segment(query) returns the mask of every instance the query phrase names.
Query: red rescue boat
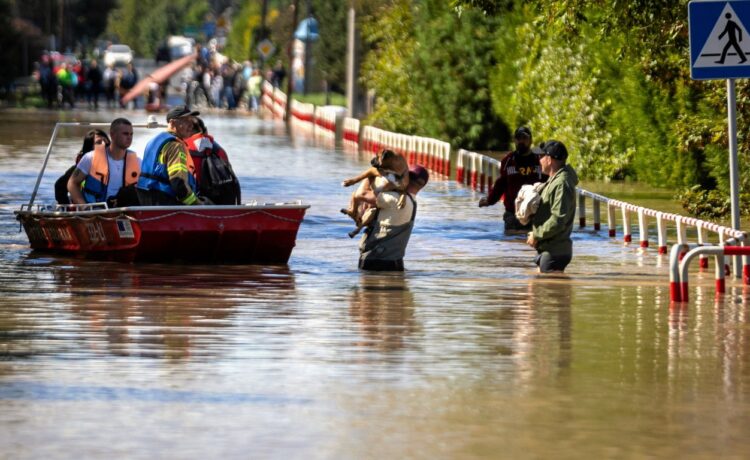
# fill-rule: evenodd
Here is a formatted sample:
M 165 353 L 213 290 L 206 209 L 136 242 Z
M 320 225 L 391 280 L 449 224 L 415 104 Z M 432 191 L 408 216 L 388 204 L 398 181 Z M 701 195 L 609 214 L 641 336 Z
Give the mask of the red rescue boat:
M 85 123 L 58 123 L 30 202 L 14 213 L 22 224 L 34 250 L 120 261 L 178 261 L 224 263 L 259 263 L 286 264 L 295 245 L 298 229 L 309 206 L 300 202 L 265 204 L 252 203 L 232 206 L 148 206 L 108 208 L 105 202 L 82 205 L 32 205 L 56 134 L 61 125 L 85 126 L 90 127 L 104 125 Z M 155 123 L 133 127 L 156 127 Z

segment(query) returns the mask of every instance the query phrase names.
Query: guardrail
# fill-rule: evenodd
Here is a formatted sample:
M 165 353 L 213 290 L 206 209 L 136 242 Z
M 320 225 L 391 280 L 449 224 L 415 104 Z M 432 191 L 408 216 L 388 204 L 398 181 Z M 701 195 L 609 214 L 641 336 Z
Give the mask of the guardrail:
M 360 120 L 355 118 L 345 117 L 343 122 L 342 143 L 346 146 L 359 148 L 360 130 Z
M 341 129 L 334 128 L 333 118 L 324 111 L 309 104 L 304 105 L 292 100 L 292 117 L 330 132 L 335 130 L 335 141 L 363 152 L 376 153 L 386 147 L 404 156 L 410 164 L 419 163 L 434 172 L 451 178 L 453 165 L 455 159 L 455 180 L 481 193 L 490 191 L 499 174 L 501 161 L 479 153 L 461 149 L 454 153 L 449 143 L 434 139 L 391 132 L 368 125 L 362 125 L 358 119 L 340 116 L 336 121 L 343 120 Z M 694 230 L 697 237 L 697 245 L 709 245 L 709 235 L 713 234 L 719 245 L 731 243 L 744 245 L 748 237 L 745 232 L 698 219 L 654 210 L 603 196 L 578 187 L 577 194 L 579 225 L 581 229 L 587 227 L 587 201 L 592 201 L 593 230 L 600 231 L 602 227 L 602 206 L 606 207 L 607 228 L 609 237 L 617 236 L 617 214 L 620 214 L 621 230 L 624 242 L 628 244 L 633 240 L 633 220 L 638 219 L 638 245 L 644 250 L 651 245 L 650 225 L 655 225 L 657 252 L 661 256 L 667 253 L 669 226 L 674 228 L 677 245 L 688 246 L 688 230 Z M 262 106 L 278 117 L 284 117 L 286 94 L 266 82 L 262 85 Z M 699 253 L 701 269 L 708 267 L 708 254 Z M 735 277 L 740 278 L 740 260 L 735 257 L 734 270 Z
M 715 287 L 717 296 L 725 293 L 725 277 L 728 267 L 724 264 L 725 256 L 743 256 L 743 281 L 745 285 L 750 285 L 750 265 L 747 260 L 750 255 L 750 246 L 710 246 L 675 244 L 670 254 L 670 300 L 674 302 L 687 302 L 689 298 L 689 290 L 688 279 L 690 262 L 697 256 L 701 257 L 712 256 L 715 261 Z

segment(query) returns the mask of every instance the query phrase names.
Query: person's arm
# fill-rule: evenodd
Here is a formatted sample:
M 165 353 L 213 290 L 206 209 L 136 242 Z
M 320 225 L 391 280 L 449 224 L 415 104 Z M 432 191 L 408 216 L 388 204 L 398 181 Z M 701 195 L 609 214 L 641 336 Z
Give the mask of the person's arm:
M 497 203 L 501 199 L 504 194 L 507 184 L 506 163 L 512 154 L 511 152 L 503 161 L 499 170 L 499 175 L 487 196 L 480 199 L 479 203 L 479 207 L 491 206 Z
M 548 219 L 539 226 L 534 227 L 532 233 L 534 240 L 537 242 L 549 239 L 564 231 L 566 222 L 570 219 L 571 214 L 575 214 L 575 200 L 568 199 L 567 197 L 574 196 L 575 192 L 567 183 L 563 183 L 550 191 L 551 202 L 550 207 L 550 215 Z M 573 206 L 569 205 L 573 202 Z
M 345 187 L 347 187 L 357 183 L 365 179 L 373 177 L 379 174 L 375 167 L 370 167 L 365 171 L 361 174 L 352 178 L 344 180 L 341 184 Z
M 67 183 L 67 190 L 70 195 L 72 204 L 85 204 L 86 202 L 84 198 L 81 190 L 81 186 L 86 177 L 86 173 L 77 168 L 76 167 Z
M 169 142 L 163 148 L 161 155 L 163 155 L 163 161 L 166 166 L 170 184 L 175 193 L 177 200 L 186 205 L 200 204 L 197 196 L 190 186 L 188 178 L 187 153 L 181 143 L 175 142 Z

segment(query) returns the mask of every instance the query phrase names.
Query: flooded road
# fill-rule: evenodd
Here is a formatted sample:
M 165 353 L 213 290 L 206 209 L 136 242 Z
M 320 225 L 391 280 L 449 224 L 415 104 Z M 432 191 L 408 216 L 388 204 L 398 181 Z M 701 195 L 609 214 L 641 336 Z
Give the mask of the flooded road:
M 357 271 L 357 241 L 347 238 L 352 223 L 338 212 L 350 195 L 339 183 L 368 165 L 364 156 L 314 145 L 303 138 L 289 138 L 282 124 L 243 117 L 205 116 L 210 131 L 227 150 L 243 186 L 243 198 L 266 203 L 301 199 L 310 205 L 288 266 L 196 266 L 97 262 L 32 253 L 11 212 L 28 199 L 58 113 L 0 114 L 0 458 L 517 458 L 750 457 L 750 361 L 749 292 L 734 284 L 723 298 L 714 299 L 712 272 L 691 278 L 691 303 L 670 309 L 667 262 L 651 249 L 645 254 L 589 229 L 574 232 L 575 255 L 565 277 L 539 277 L 532 268 L 533 251 L 518 237 L 502 236 L 500 208 L 477 209 L 478 194 L 435 176 L 419 196 L 419 211 L 403 274 L 367 274 Z M 54 181 L 72 162 L 85 131 L 66 130 L 50 163 L 37 200 L 52 203 Z M 64 121 L 110 121 L 114 114 L 77 112 Z M 133 148 L 141 153 L 151 133 L 137 129 Z M 132 121 L 144 121 L 144 114 L 130 112 Z

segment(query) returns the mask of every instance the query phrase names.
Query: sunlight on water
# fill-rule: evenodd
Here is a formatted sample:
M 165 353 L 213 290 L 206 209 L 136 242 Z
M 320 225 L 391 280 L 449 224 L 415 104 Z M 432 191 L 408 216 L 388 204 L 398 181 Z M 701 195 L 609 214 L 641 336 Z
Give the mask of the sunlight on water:
M 750 423 L 750 369 L 747 289 L 733 284 L 724 297 L 714 297 L 712 271 L 693 275 L 689 304 L 670 306 L 667 261 L 650 248 L 645 254 L 588 228 L 574 232 L 575 258 L 564 276 L 542 277 L 533 272 L 533 254 L 520 237 L 502 236 L 500 208 L 478 209 L 476 193 L 437 176 L 419 196 L 419 211 L 403 274 L 367 274 L 356 270 L 357 242 L 345 236 L 353 224 L 338 212 L 350 195 L 339 183 L 368 165 L 366 156 L 316 146 L 297 136 L 291 142 L 282 124 L 243 117 L 205 117 L 208 127 L 229 153 L 242 182 L 244 199 L 272 202 L 299 200 L 311 204 L 288 266 L 192 266 L 98 262 L 31 252 L 11 212 L 28 199 L 55 120 L 44 115 L 14 123 L 12 113 L 0 114 L 0 279 L 0 457 L 18 458 L 516 458 L 749 457 L 747 429 Z M 70 165 L 83 133 L 66 130 L 40 189 L 39 201 L 51 202 L 54 179 Z M 150 134 L 137 130 L 134 148 L 141 152 Z

